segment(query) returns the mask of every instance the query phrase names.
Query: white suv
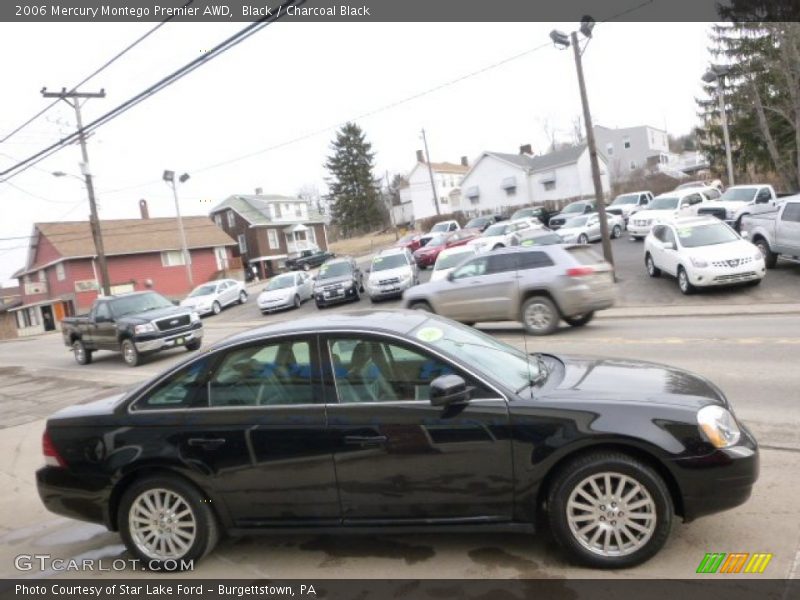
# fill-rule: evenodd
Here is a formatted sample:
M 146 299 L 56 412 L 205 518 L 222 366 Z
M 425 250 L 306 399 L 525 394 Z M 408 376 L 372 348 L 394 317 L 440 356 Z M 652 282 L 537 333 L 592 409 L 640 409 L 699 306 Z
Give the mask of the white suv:
M 645 240 L 645 265 L 650 277 L 659 277 L 662 272 L 677 278 L 680 291 L 685 294 L 693 293 L 696 288 L 741 283 L 758 285 L 767 272 L 763 256 L 756 246 L 744 240 L 728 225 L 713 217 L 683 217 L 670 222 L 655 225 Z
M 695 215 L 700 204 L 708 202 L 708 197 L 703 188 L 688 188 L 681 190 L 676 190 L 662 194 L 653 199 L 647 206 L 630 217 L 627 228 L 631 238 L 635 240 L 645 238 L 654 224 L 669 221 L 677 217 Z
M 366 290 L 372 302 L 392 297 L 400 297 L 405 290 L 418 283 L 418 276 L 417 265 L 407 248 L 391 248 L 383 251 L 373 258 L 365 285 Z

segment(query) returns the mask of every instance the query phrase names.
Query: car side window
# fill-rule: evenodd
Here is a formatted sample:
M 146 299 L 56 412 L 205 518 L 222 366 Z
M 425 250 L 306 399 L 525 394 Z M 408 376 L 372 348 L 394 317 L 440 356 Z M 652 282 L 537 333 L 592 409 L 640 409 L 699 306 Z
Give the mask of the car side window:
M 286 340 L 267 344 L 258 344 L 232 350 L 223 358 L 208 383 L 211 407 L 249 407 L 306 404 L 314 403 L 310 347 L 308 341 Z
M 111 320 L 111 313 L 108 302 L 102 302 L 97 305 L 95 312 L 95 319 L 100 318 L 100 319 Z
M 674 247 L 677 248 L 676 239 L 674 233 L 670 227 L 664 227 L 663 241 L 668 244 L 672 243 Z
M 781 220 L 789 222 L 800 222 L 800 203 L 787 203 L 785 207 L 781 216 Z
M 514 271 L 517 269 L 517 262 L 515 254 L 492 254 L 488 256 L 487 273 L 492 274 Z
M 208 407 L 208 393 L 207 378 L 213 360 L 211 356 L 205 356 L 178 370 L 160 383 L 152 390 L 140 399 L 131 407 L 131 411 L 146 410 L 169 410 L 202 407 Z
M 468 262 L 457 269 L 453 273 L 453 280 L 483 275 L 487 269 L 488 257 L 482 256 Z
M 554 266 L 554 262 L 547 253 L 539 251 L 526 251 L 517 253 L 519 269 L 533 269 Z
M 652 230 L 652 234 L 655 239 L 661 242 L 665 242 L 665 233 L 666 227 L 663 225 L 656 225 Z
M 417 401 L 429 401 L 430 383 L 439 376 L 453 374 L 456 370 L 452 365 L 421 351 L 397 344 L 368 339 L 349 338 L 329 340 L 329 348 L 335 384 L 339 402 L 343 404 L 370 402 Z M 468 385 L 475 387 L 473 397 L 477 398 L 498 396 L 486 390 L 467 376 Z
M 639 200 L 639 204 L 642 205 L 647 205 L 648 203 L 648 199 L 647 195 L 641 195 Z

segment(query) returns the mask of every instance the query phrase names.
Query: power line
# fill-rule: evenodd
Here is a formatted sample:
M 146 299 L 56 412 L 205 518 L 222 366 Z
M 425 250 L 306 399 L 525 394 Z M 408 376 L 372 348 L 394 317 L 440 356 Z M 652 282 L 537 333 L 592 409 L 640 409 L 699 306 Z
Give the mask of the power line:
M 63 148 L 67 144 L 114 119 L 141 102 L 179 80 L 204 64 L 242 42 L 267 25 L 284 17 L 287 13 L 286 9 L 290 6 L 300 6 L 307 0 L 288 0 L 275 9 L 275 15 L 267 15 L 248 25 L 201 56 L 191 61 L 90 123 L 81 129 L 63 138 L 59 141 L 19 162 L 15 165 L 1 172 L 0 176 L 8 176 L 0 182 L 4 182 L 19 174 Z
M 78 88 L 92 79 L 154 33 L 165 24 L 175 18 L 175 15 L 171 15 L 131 43 L 70 89 L 69 91 L 74 92 Z M 57 104 L 58 100 L 56 99 L 34 115 L 13 130 L 1 139 L 0 143 L 5 142 L 17 133 L 33 122 Z M 195 0 L 188 0 L 182 8 L 189 6 Z

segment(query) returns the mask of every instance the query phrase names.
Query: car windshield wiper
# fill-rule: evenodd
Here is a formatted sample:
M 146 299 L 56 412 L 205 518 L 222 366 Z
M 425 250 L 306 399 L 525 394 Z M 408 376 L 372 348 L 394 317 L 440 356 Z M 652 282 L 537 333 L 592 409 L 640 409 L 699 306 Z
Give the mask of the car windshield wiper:
M 529 387 L 535 387 L 545 382 L 549 375 L 549 369 L 548 369 L 541 353 L 534 353 L 533 356 L 535 357 L 537 368 L 537 375 L 533 377 L 524 385 L 514 392 L 518 394 Z

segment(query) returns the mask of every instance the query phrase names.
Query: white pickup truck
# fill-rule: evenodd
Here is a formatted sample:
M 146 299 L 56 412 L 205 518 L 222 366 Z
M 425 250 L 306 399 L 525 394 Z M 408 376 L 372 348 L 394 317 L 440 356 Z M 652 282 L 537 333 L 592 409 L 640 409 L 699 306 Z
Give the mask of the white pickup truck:
M 729 187 L 719 198 L 698 209 L 698 215 L 711 215 L 723 220 L 737 230 L 741 231 L 741 220 L 746 215 L 773 210 L 780 198 L 771 185 L 763 184 L 749 184 Z
M 764 257 L 767 268 L 774 267 L 779 256 L 785 259 L 800 262 L 800 195 L 795 195 L 782 200 L 777 209 L 771 212 L 746 215 L 742 220 L 741 234 L 744 239 L 748 239 L 760 249 Z

